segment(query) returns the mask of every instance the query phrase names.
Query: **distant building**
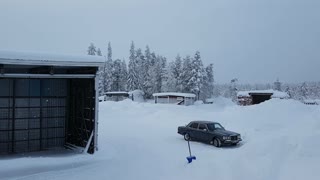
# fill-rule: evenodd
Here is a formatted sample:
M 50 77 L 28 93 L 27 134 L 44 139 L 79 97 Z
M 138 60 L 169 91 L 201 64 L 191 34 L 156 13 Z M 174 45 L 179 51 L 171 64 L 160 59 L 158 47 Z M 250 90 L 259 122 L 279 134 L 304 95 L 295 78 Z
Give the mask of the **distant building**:
M 320 105 L 320 100 L 313 100 L 309 99 L 307 100 L 303 100 L 302 102 L 307 105 Z
M 168 104 L 185 105 L 192 105 L 194 104 L 196 95 L 195 94 L 187 93 L 182 93 L 170 92 L 167 92 L 163 93 L 157 93 L 153 94 L 156 105 L 158 103 Z
M 242 106 L 258 104 L 265 101 L 272 99 L 272 98 L 287 99 L 289 98 L 289 95 L 287 93 L 279 91 L 273 90 L 255 90 L 251 91 L 239 91 L 237 94 L 237 100 L 239 105 L 244 105 Z
M 117 92 L 106 92 L 105 95 L 105 99 L 103 100 L 108 101 L 116 101 L 114 102 L 122 101 L 129 98 L 129 96 L 128 92 L 122 91 L 117 91 L 119 92 L 115 91 Z

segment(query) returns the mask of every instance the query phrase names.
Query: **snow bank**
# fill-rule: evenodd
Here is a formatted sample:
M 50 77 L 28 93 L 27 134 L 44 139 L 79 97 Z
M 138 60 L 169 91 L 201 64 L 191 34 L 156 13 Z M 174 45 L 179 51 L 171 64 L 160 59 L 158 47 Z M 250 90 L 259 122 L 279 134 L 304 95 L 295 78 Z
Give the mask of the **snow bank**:
M 235 179 L 266 180 L 277 179 L 286 180 L 319 179 L 318 170 L 320 159 L 320 112 L 319 106 L 307 106 L 297 101 L 273 99 L 255 106 L 238 106 L 225 98 L 218 98 L 211 104 L 206 104 L 194 106 L 173 106 L 165 104 L 138 103 L 132 101 L 112 102 L 100 102 L 99 143 L 99 151 L 93 155 L 76 155 L 54 158 L 45 156 L 41 157 L 15 158 L 0 161 L 0 170 L 1 178 L 24 179 L 101 179 L 124 180 L 132 179 L 147 180 L 173 180 L 182 179 L 186 180 L 203 179 L 218 179 L 231 180 Z M 187 145 L 182 136 L 177 134 L 177 126 L 184 125 L 195 119 L 200 120 L 210 120 L 219 122 L 227 129 L 241 133 L 243 141 L 239 146 L 218 148 L 203 143 L 191 142 L 192 152 L 198 159 L 189 165 L 185 158 L 188 154 Z

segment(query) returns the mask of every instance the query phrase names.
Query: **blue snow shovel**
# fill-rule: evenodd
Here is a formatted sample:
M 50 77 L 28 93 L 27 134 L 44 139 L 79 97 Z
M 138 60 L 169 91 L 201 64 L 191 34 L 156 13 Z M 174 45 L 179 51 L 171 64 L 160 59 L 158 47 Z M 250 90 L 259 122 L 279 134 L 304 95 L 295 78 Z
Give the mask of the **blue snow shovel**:
M 186 142 L 188 142 L 189 154 L 191 156 L 186 157 L 186 158 L 189 164 L 190 163 L 192 162 L 192 160 L 196 160 L 196 157 L 191 155 L 191 150 L 189 140 Z

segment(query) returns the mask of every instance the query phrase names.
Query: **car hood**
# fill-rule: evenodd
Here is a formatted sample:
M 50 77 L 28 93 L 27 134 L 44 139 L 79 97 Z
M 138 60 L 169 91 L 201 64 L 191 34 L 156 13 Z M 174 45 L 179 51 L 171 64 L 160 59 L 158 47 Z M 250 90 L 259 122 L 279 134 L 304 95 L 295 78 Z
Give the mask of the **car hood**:
M 226 130 L 216 130 L 211 133 L 217 133 L 224 136 L 235 136 L 240 134 L 238 133 Z

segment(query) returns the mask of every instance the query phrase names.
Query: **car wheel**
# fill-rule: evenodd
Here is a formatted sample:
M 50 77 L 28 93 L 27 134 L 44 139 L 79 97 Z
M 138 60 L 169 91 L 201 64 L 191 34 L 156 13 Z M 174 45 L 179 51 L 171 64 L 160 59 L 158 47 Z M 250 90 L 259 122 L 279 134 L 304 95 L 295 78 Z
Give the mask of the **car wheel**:
M 221 146 L 221 142 L 218 138 L 214 138 L 211 142 L 210 140 L 210 144 L 211 144 L 216 147 L 220 147 Z
M 184 138 L 186 141 L 190 141 L 191 139 L 190 135 L 187 133 L 185 135 L 184 133 Z

